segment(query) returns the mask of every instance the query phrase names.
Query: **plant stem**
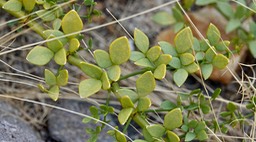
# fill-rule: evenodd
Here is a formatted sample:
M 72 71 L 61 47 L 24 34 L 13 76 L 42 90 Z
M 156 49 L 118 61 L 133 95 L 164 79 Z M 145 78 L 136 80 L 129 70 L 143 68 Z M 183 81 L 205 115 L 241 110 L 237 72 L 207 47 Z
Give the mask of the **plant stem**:
M 29 27 L 43 38 L 46 39 L 46 37 L 43 33 L 43 32 L 45 29 L 37 23 L 35 22 L 30 22 L 30 20 L 27 24 Z M 22 20 L 25 20 L 27 17 L 24 11 L 15 12 L 13 11 L 5 11 L 17 18 L 22 18 Z M 0 7 L 2 7 L 6 2 L 5 0 L 0 0 Z
M 117 81 L 120 81 L 131 77 L 136 75 L 141 74 L 147 71 L 151 70 L 151 68 L 146 68 L 142 69 L 138 71 L 125 75 L 120 77 L 121 78 Z
M 142 114 L 136 113 L 134 117 L 133 118 L 134 121 L 142 128 L 144 128 L 149 125 L 149 122 L 145 121 L 147 120 L 140 115 Z
M 131 122 L 132 118 L 131 116 L 126 123 L 126 124 L 123 130 L 123 133 L 126 133 L 129 126 Z
M 170 109 L 147 109 L 149 110 L 145 110 L 144 113 L 155 112 L 163 112 L 170 111 Z

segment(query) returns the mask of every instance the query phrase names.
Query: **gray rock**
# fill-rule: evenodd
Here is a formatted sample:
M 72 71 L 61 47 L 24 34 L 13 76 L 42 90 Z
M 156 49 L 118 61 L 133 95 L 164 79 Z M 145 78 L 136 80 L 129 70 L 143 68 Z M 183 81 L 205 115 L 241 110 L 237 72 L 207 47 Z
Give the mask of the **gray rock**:
M 31 126 L 26 122 L 20 118 L 14 113 L 18 112 L 17 109 L 16 109 L 9 104 L 5 102 L 0 102 L 0 142 L 42 142 L 42 139 L 40 138 L 38 133 L 34 130 L 32 126 Z
M 68 113 L 68 112 L 61 111 L 59 110 L 54 109 L 49 113 L 48 118 L 48 129 L 50 137 L 55 140 L 59 142 L 72 142 L 70 141 L 77 142 L 84 142 L 90 138 L 90 134 L 89 136 L 85 131 L 86 128 L 93 128 L 93 130 L 96 126 L 97 125 L 92 122 L 91 122 L 87 124 L 82 123 L 82 121 L 83 117 Z M 90 105 L 88 104 L 89 103 L 72 100 L 58 100 L 58 106 L 81 113 L 90 115 L 89 110 Z M 112 137 L 107 134 L 106 133 L 108 128 L 105 127 L 106 129 L 102 131 L 98 139 L 98 141 L 103 142 L 110 142 L 114 141 Z

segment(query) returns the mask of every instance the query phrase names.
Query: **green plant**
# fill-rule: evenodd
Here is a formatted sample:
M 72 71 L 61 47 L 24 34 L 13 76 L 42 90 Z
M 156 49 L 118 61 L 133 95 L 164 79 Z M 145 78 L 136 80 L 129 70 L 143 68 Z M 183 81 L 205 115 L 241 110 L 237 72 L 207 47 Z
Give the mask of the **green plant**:
M 224 69 L 228 65 L 231 52 L 228 47 L 231 42 L 221 40 L 221 33 L 215 25 L 210 24 L 207 30 L 207 34 L 206 39 L 200 40 L 194 37 L 190 28 L 185 25 L 183 16 L 177 7 L 173 9 L 174 17 L 177 21 L 175 27 L 177 33 L 174 39 L 174 45 L 163 41 L 158 42 L 158 45 L 151 46 L 150 41 L 146 34 L 135 28 L 133 37 L 137 50 L 131 51 L 129 42 L 127 37 L 123 36 L 116 39 L 110 44 L 108 51 L 97 49 L 93 51 L 93 57 L 96 62 L 95 64 L 87 62 L 81 59 L 78 54 L 80 50 L 81 32 L 83 28 L 83 22 L 76 10 L 71 10 L 65 14 L 64 10 L 56 5 L 57 1 L 52 0 L 46 1 L 29 1 L 10 0 L 8 1 L 0 0 L 0 3 L 4 10 L 19 18 L 23 17 L 30 13 L 36 8 L 44 10 L 38 12 L 32 18 L 39 17 L 47 24 L 52 26 L 46 30 L 35 22 L 30 22 L 27 24 L 47 41 L 44 45 L 36 46 L 29 52 L 26 59 L 31 63 L 40 66 L 44 66 L 53 60 L 58 66 L 58 71 L 54 72 L 49 69 L 45 69 L 44 74 L 45 84 L 39 84 L 38 86 L 41 90 L 49 95 L 54 101 L 58 100 L 61 87 L 66 86 L 68 82 L 69 73 L 65 66 L 68 63 L 75 66 L 85 74 L 88 78 L 80 82 L 78 87 L 80 98 L 87 98 L 100 91 L 106 92 L 107 96 L 106 103 L 98 107 L 93 106 L 89 108 L 93 118 L 98 119 L 103 118 L 103 122 L 108 122 L 106 115 L 114 113 L 114 108 L 109 105 L 110 98 L 110 94 L 114 94 L 122 107 L 117 117 L 120 124 L 124 126 L 121 133 L 115 130 L 111 130 L 107 132 L 120 142 L 128 141 L 124 134 L 132 121 L 136 122 L 140 127 L 145 140 L 135 140 L 135 142 L 152 141 L 168 141 L 172 142 L 197 140 L 203 141 L 208 139 L 208 131 L 212 129 L 216 132 L 227 132 L 227 126 L 230 125 L 234 127 L 238 125 L 244 125 L 243 119 L 252 115 L 245 116 L 237 110 L 237 107 L 232 103 L 228 103 L 225 112 L 221 113 L 221 117 L 226 121 L 218 122 L 214 117 L 210 120 L 206 120 L 203 116 L 207 114 L 211 114 L 211 103 L 217 98 L 221 91 L 217 88 L 211 97 L 206 97 L 200 89 L 194 90 L 189 93 L 178 93 L 176 101 L 174 102 L 167 100 L 161 103 L 160 109 L 151 109 L 151 101 L 149 96 L 155 89 L 158 80 L 164 79 L 167 71 L 173 72 L 173 80 L 179 87 L 183 85 L 189 75 L 197 72 L 201 72 L 205 81 L 212 74 L 213 68 L 220 69 Z M 92 135 L 88 141 L 96 141 L 99 134 L 105 126 L 105 124 L 97 125 L 95 129 L 87 127 L 86 132 Z M 131 62 L 140 67 L 139 71 L 135 71 L 128 74 L 123 74 L 121 66 L 127 62 Z M 163 113 L 163 123 L 149 123 L 148 118 L 150 112 L 159 112 Z M 100 14 L 93 9 L 96 3 L 92 0 L 84 0 L 85 7 L 90 7 L 88 13 L 84 18 L 91 19 L 93 15 Z M 135 89 L 130 89 L 121 86 L 120 81 L 137 76 Z M 251 113 L 255 111 L 255 99 L 253 96 L 250 102 L 247 106 Z M 197 0 L 196 4 L 210 4 L 216 1 L 201 1 Z M 188 1 L 185 1 L 187 10 L 193 4 Z M 88 118 L 84 118 L 83 122 L 88 124 L 92 120 Z M 158 17 L 167 14 L 161 13 L 154 18 L 158 22 Z M 196 119 L 196 113 L 198 113 L 203 117 Z M 229 33 L 237 28 L 228 28 Z M 170 21 L 161 24 L 173 24 Z M 96 126 L 97 121 L 94 122 Z

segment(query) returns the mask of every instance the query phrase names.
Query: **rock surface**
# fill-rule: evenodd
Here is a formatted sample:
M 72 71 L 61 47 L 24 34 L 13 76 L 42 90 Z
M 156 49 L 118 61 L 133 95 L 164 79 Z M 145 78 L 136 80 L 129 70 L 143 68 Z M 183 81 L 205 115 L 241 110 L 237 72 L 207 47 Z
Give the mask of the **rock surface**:
M 82 121 L 83 117 L 79 116 L 66 112 L 54 109 L 49 113 L 48 118 L 48 128 L 50 137 L 55 140 L 59 142 L 72 142 L 70 141 L 77 142 L 84 142 L 90 138 L 90 137 L 85 131 L 86 128 L 95 128 L 95 124 L 91 122 L 87 124 L 82 123 Z M 87 102 L 82 102 L 71 100 L 58 100 L 58 106 L 81 113 L 90 115 L 89 110 L 90 104 L 86 103 Z M 103 142 L 110 142 L 114 141 L 112 137 L 105 133 L 108 131 L 106 129 L 101 132 L 101 133 L 98 139 L 98 141 Z M 56 102 L 53 104 L 56 105 Z
M 34 130 L 32 126 L 31 126 L 23 120 L 17 115 L 17 109 L 16 109 L 9 104 L 1 101 L 0 104 L 0 141 L 3 142 L 43 142 L 38 133 Z

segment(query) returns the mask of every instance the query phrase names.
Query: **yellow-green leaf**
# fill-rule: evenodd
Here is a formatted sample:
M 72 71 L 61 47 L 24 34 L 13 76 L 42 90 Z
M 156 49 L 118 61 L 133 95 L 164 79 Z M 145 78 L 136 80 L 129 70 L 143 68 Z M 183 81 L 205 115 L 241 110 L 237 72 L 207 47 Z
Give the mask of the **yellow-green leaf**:
M 83 23 L 78 14 L 75 10 L 72 10 L 70 11 L 66 14 L 65 15 L 62 20 L 61 23 L 62 29 L 65 34 L 69 34 L 81 31 L 83 28 Z M 78 34 L 74 34 L 68 37 L 72 38 L 74 37 Z
M 145 53 L 148 51 L 149 45 L 149 40 L 148 38 L 143 32 L 136 28 L 134 31 L 134 39 L 136 47 L 142 52 Z
M 138 111 L 144 111 L 148 109 L 151 105 L 151 100 L 147 97 L 143 97 L 138 100 L 138 104 L 137 107 Z
M 33 10 L 35 6 L 36 0 L 22 0 L 24 8 L 25 8 L 25 10 L 29 12 Z
M 57 100 L 59 96 L 59 88 L 56 84 L 55 86 L 53 86 L 49 89 L 48 93 L 49 97 L 55 101 L 57 101 Z
M 127 61 L 130 57 L 130 47 L 128 39 L 125 37 L 121 37 L 119 38 L 118 38 L 111 43 L 109 49 L 110 58 L 113 63 L 117 65 L 121 64 Z
M 179 58 L 177 57 L 172 57 L 172 59 L 169 63 L 170 66 L 176 69 L 181 68 L 181 63 Z
M 138 61 L 140 59 L 145 58 L 145 56 L 142 52 L 136 51 L 132 51 L 131 53 L 130 60 L 133 61 Z
M 203 77 L 205 80 L 209 78 L 212 73 L 213 69 L 213 65 L 211 64 L 201 64 L 201 67 L 200 65 Z
M 195 59 L 193 55 L 189 53 L 184 53 L 180 55 L 180 60 L 183 65 L 188 65 L 195 61 Z
M 176 47 L 176 51 L 179 53 L 183 53 L 190 49 L 191 48 L 192 48 L 194 40 L 193 37 L 191 29 L 188 27 L 186 28 L 185 28 L 178 33 L 175 37 L 174 42 Z
M 46 30 L 42 32 L 44 33 L 42 34 L 44 34 L 46 38 L 49 38 L 50 36 L 59 37 L 64 36 L 64 33 L 60 32 L 62 31 L 56 30 Z M 58 41 L 59 39 L 62 43 L 62 45 L 65 45 L 68 41 L 66 37 L 61 37 L 63 38 L 58 38 Z
M 153 68 L 155 66 L 148 60 L 150 59 L 144 58 L 138 60 L 133 64 L 144 67 L 149 67 Z
M 161 11 L 152 16 L 153 21 L 164 26 L 170 25 L 176 22 L 176 21 L 172 14 L 169 13 L 164 11 Z
M 61 26 L 61 19 L 57 18 L 53 21 L 52 26 L 54 30 L 59 30 Z
M 199 70 L 199 66 L 194 62 L 188 65 L 184 66 L 184 68 L 187 72 L 191 74 L 194 73 Z
M 177 136 L 178 135 L 173 132 L 168 130 L 167 133 L 167 137 L 170 142 L 180 142 L 180 138 Z
M 65 65 L 67 61 L 67 57 L 65 48 L 61 48 L 58 52 L 55 53 L 54 58 L 55 62 L 60 65 Z
M 176 57 L 178 55 L 174 47 L 169 43 L 165 41 L 162 41 L 158 42 L 158 43 L 163 51 L 164 53 L 165 54 L 169 54 Z
M 54 12 L 53 11 L 43 10 L 39 10 L 41 11 L 36 11 L 37 16 L 41 18 L 43 21 L 47 22 L 52 21 L 56 18 Z
M 218 44 L 218 43 L 220 39 L 220 32 L 216 26 L 211 23 L 208 28 L 207 31 L 207 38 L 211 44 L 211 45 L 215 45 Z
M 120 77 L 121 73 L 121 69 L 119 65 L 112 65 L 114 66 L 109 67 L 107 72 L 110 79 L 111 80 L 113 81 L 117 81 Z
M 159 46 L 154 46 L 148 50 L 146 54 L 147 58 L 152 62 L 158 59 L 161 53 L 161 47 Z
M 98 79 L 102 79 L 101 78 L 103 72 L 102 69 L 97 66 L 96 65 L 84 62 L 81 62 L 80 65 L 81 70 L 87 75 L 92 78 Z
M 135 92 L 129 89 L 124 88 L 122 89 L 118 89 L 117 92 L 121 97 L 126 95 L 129 96 L 129 97 L 132 101 L 134 104 L 136 102 L 138 98 L 138 94 Z
M 147 130 L 152 137 L 156 138 L 160 138 L 164 135 L 166 130 L 162 125 L 158 124 L 152 124 L 154 125 L 150 125 L 146 127 Z
M 121 125 L 124 125 L 127 121 L 131 115 L 133 111 L 133 108 L 125 108 L 121 110 L 118 115 L 118 120 Z
M 156 83 L 155 81 L 154 76 L 151 71 L 148 71 L 146 72 L 139 77 L 136 81 L 136 86 L 137 92 L 139 96 L 140 97 L 144 97 L 148 95 L 155 89 Z
M 161 80 L 165 77 L 166 73 L 166 65 L 164 64 L 162 64 L 158 66 L 154 71 L 154 77 L 157 79 Z
M 80 45 L 80 43 L 78 39 L 76 38 L 72 38 L 69 42 L 69 52 L 72 53 L 78 50 L 78 49 Z
M 174 72 L 173 79 L 177 86 L 180 87 L 186 80 L 188 76 L 188 72 L 184 69 L 181 68 L 179 69 L 178 70 Z
M 123 108 L 133 108 L 134 106 L 133 102 L 132 101 L 129 96 L 125 95 L 126 96 L 122 96 L 120 100 L 121 104 Z
M 57 39 L 56 40 L 52 40 L 47 42 L 47 46 L 50 50 L 54 52 L 58 52 L 62 47 L 63 49 L 63 45 L 61 41 Z M 55 36 L 53 35 L 51 35 L 47 38 L 50 39 L 55 38 Z
M 161 54 L 159 58 L 155 61 L 155 65 L 158 66 L 162 64 L 166 64 L 166 65 L 170 63 L 172 59 L 172 56 L 168 54 Z
M 57 84 L 60 86 L 65 86 L 68 82 L 68 70 L 64 69 L 60 71 L 59 70 L 59 75 L 57 77 Z
M 123 136 L 125 135 L 117 131 L 115 133 L 115 137 L 117 141 L 118 142 L 127 142 L 127 140 L 125 136 Z
M 105 68 L 112 66 L 112 62 L 111 62 L 109 54 L 105 51 L 100 49 L 98 49 L 94 51 L 94 57 L 97 63 L 100 67 Z
M 8 11 L 17 12 L 21 11 L 22 5 L 22 3 L 18 0 L 10 0 L 5 3 L 4 4 L 2 7 L 4 9 Z
M 212 62 L 213 59 L 216 55 L 214 51 L 213 52 L 213 48 L 215 51 L 215 48 L 213 47 L 211 48 L 210 48 L 206 51 L 205 56 L 206 60 L 210 62 Z
M 219 69 L 223 69 L 228 65 L 229 61 L 229 59 L 225 56 L 221 54 L 217 54 L 214 58 L 212 63 L 213 65 L 214 66 L 218 68 Z
M 56 77 L 50 70 L 46 69 L 45 69 L 44 73 L 45 81 L 47 85 L 51 86 L 56 84 Z
M 79 94 L 81 98 L 86 98 L 96 93 L 101 89 L 102 85 L 101 81 L 100 80 L 92 79 L 87 79 L 85 80 L 81 82 L 80 81 L 79 88 Z
M 110 80 L 109 79 L 106 71 L 103 71 L 101 78 L 102 84 L 102 89 L 107 90 L 111 87 Z
M 171 130 L 172 130 L 179 127 L 184 123 L 182 122 L 183 120 L 182 112 L 181 112 L 180 108 L 176 108 L 172 110 L 165 115 L 164 120 L 164 124 L 163 124 L 166 129 Z
M 28 54 L 26 58 L 30 63 L 37 65 L 44 65 L 48 63 L 52 58 L 54 55 L 54 53 L 49 49 L 45 47 L 41 46 L 37 46 L 33 48 Z

